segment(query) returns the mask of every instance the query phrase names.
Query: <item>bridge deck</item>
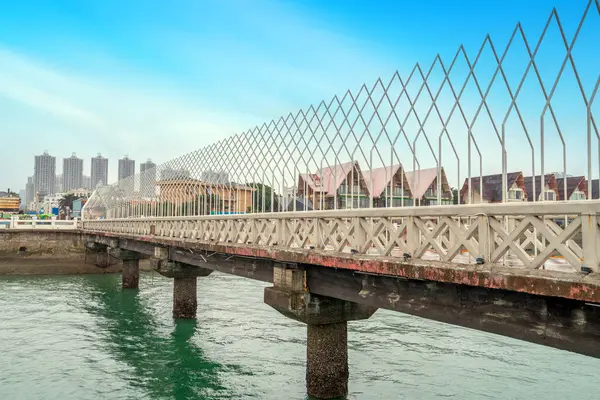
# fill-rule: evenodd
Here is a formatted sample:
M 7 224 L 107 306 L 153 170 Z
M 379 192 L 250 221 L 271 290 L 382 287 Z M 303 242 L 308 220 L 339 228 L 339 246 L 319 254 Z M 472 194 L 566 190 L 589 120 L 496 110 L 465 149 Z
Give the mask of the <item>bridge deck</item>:
M 500 289 L 544 296 L 558 297 L 600 304 L 600 275 L 508 267 L 497 264 L 470 264 L 450 263 L 431 260 L 411 260 L 405 261 L 401 258 L 327 251 L 315 249 L 294 249 L 272 246 L 268 247 L 245 244 L 230 244 L 203 242 L 197 240 L 99 232 L 92 232 L 86 234 L 109 238 L 118 238 L 147 244 L 145 252 L 151 256 L 154 245 L 161 245 L 201 252 L 246 258 L 260 268 L 261 263 L 271 262 L 313 265 L 368 274 L 415 280 L 449 283 L 492 289 Z

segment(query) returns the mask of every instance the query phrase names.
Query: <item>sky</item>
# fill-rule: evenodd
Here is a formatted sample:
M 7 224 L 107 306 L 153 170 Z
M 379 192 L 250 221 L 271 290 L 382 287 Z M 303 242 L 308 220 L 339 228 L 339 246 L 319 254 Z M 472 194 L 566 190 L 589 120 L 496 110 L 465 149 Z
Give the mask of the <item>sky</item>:
M 127 155 L 139 164 L 149 158 L 159 164 L 263 123 L 351 90 L 358 91 L 364 82 L 371 86 L 378 77 L 389 80 L 396 70 L 405 78 L 417 62 L 427 68 L 438 54 L 445 60 L 451 60 L 461 43 L 469 54 L 475 54 L 488 33 L 501 49 L 520 20 L 527 35 L 537 40 L 554 4 L 547 0 L 382 1 L 334 0 L 175 0 L 168 2 L 154 0 L 56 1 L 33 0 L 25 2 L 3 2 L 0 14 L 0 132 L 3 154 L 0 158 L 0 188 L 24 189 L 27 177 L 32 175 L 34 156 L 46 150 L 57 158 L 57 173 L 62 171 L 62 158 L 75 153 L 84 159 L 84 174 L 90 174 L 90 158 L 98 153 L 110 159 L 109 181 L 116 180 L 117 159 Z M 555 104 L 566 149 L 569 172 L 587 172 L 586 109 L 572 72 L 567 71 L 556 91 Z M 573 52 L 588 97 L 600 72 L 600 15 L 595 2 Z M 532 171 L 531 155 L 515 114 L 508 119 L 507 150 L 510 167 Z M 548 42 L 540 51 L 540 74 L 552 83 L 566 54 L 556 28 L 548 33 Z M 500 149 L 497 137 L 484 122 L 479 122 L 478 143 L 488 154 L 481 157 L 485 172 L 499 172 Z M 532 106 L 544 100 L 533 76 L 525 82 L 521 100 L 539 147 L 539 111 Z M 568 38 L 572 37 L 589 0 L 554 0 Z M 562 144 L 549 118 L 545 172 L 562 168 Z M 444 165 L 454 181 L 466 174 L 466 144 L 458 140 L 459 163 L 444 141 Z M 523 50 L 508 57 L 507 74 L 514 89 L 528 60 Z M 422 167 L 435 166 L 435 160 L 423 139 L 419 140 L 419 163 Z M 501 112 L 506 90 L 490 91 L 490 103 Z M 449 134 L 465 139 L 464 127 L 453 118 L 448 126 Z M 476 88 L 471 83 L 463 102 L 477 108 Z M 485 76 L 494 72 L 489 52 L 479 74 Z M 440 95 L 447 100 L 442 114 L 449 112 L 453 102 L 447 89 Z M 598 174 L 597 140 L 593 149 L 594 174 Z M 402 150 L 403 163 L 413 166 L 409 150 Z M 600 98 L 592 105 L 592 112 L 600 117 Z M 478 174 L 480 159 L 473 155 L 473 174 Z M 432 139 L 437 146 L 439 128 L 433 127 Z M 533 163 L 539 171 L 539 153 Z M 466 73 L 464 64 L 455 73 Z

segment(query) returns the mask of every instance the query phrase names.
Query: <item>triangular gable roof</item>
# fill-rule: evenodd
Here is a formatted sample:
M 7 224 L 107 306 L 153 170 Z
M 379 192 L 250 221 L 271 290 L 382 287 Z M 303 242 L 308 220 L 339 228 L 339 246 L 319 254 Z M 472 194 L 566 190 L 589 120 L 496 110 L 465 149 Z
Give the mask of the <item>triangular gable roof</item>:
M 416 171 L 412 171 L 404 172 L 413 197 L 414 199 L 418 199 L 422 198 L 433 182 L 437 178 L 438 169 L 434 167 L 434 168 L 421 169 Z M 443 168 L 441 168 L 442 187 L 442 191 L 448 191 L 450 190 L 445 173 Z
M 550 184 L 550 182 L 554 176 L 554 174 L 545 174 L 544 185 L 541 184 L 541 175 L 537 175 L 535 178 L 536 196 L 534 197 L 539 197 L 544 186 Z M 534 201 L 533 188 L 533 176 L 525 176 L 524 179 L 525 190 L 527 194 L 527 201 Z
M 363 175 L 367 189 L 370 193 L 372 189 L 372 197 L 379 197 L 383 193 L 385 189 L 390 183 L 393 177 L 397 174 L 399 170 L 402 166 L 401 164 L 396 164 L 398 165 L 386 166 L 366 171 L 363 171 Z M 404 188 L 409 190 L 409 187 Z
M 495 174 L 483 176 L 483 192 L 482 196 L 484 200 L 491 201 L 502 201 L 503 196 L 502 193 L 502 174 Z M 522 174 L 522 172 L 514 172 L 510 173 L 507 173 L 507 187 L 510 188 Z M 480 177 L 471 177 L 471 186 L 472 190 L 477 190 L 481 195 L 480 184 Z M 460 193 L 462 198 L 468 190 L 468 178 L 466 178 Z
M 364 182 L 364 179 L 357 162 L 349 162 L 337 165 L 319 170 L 314 174 L 300 174 L 300 178 L 306 182 L 311 189 L 316 192 L 323 192 L 327 195 L 334 195 L 338 188 L 343 183 L 354 167 L 359 175 L 359 179 Z
M 567 177 L 567 194 L 565 197 L 564 188 L 564 178 L 558 178 L 556 182 L 558 187 L 559 195 L 559 200 L 569 200 L 574 191 L 581 185 L 585 182 L 585 176 L 577 176 L 575 177 Z M 584 187 L 583 189 L 584 193 L 585 191 Z

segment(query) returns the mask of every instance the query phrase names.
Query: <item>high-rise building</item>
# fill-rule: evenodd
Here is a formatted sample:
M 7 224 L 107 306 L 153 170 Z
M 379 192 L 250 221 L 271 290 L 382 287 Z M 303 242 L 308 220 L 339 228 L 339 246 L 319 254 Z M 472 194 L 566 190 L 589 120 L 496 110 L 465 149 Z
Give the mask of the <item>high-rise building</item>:
M 120 188 L 129 192 L 133 192 L 134 188 L 134 184 L 133 177 L 135 174 L 135 161 L 126 156 L 118 161 L 118 176 L 119 184 Z M 125 179 L 130 177 L 130 179 Z
M 35 188 L 34 181 L 33 177 L 28 177 L 25 192 L 25 208 L 27 209 L 35 199 Z
M 63 175 L 61 174 L 55 176 L 55 183 L 54 188 L 55 188 L 54 192 L 55 194 L 64 192 L 63 191 Z
M 91 182 L 91 177 L 83 174 L 82 187 L 83 188 L 90 190 L 92 189 Z
M 44 151 L 42 155 L 35 156 L 34 173 L 34 189 L 36 197 L 43 196 L 55 193 L 56 162 L 56 158 L 49 155 L 48 151 Z
M 144 163 L 140 163 L 140 191 L 143 197 L 154 197 L 156 193 L 155 187 L 156 183 L 157 174 L 156 169 L 156 164 L 149 159 Z
M 90 189 L 95 189 L 99 185 L 108 185 L 108 159 L 103 157 L 99 152 L 98 155 L 91 159 L 91 185 Z
M 71 157 L 63 159 L 63 192 L 67 192 L 74 189 L 78 189 L 82 188 L 83 184 L 83 159 L 78 158 L 74 152 Z
M 181 169 L 174 169 L 170 167 L 165 167 L 161 172 L 160 176 L 161 180 L 179 180 L 189 178 L 191 175 L 189 170 Z
M 121 180 L 126 178 L 135 174 L 135 161 L 128 158 L 128 156 L 123 157 L 125 158 L 119 160 L 118 169 L 118 179 Z

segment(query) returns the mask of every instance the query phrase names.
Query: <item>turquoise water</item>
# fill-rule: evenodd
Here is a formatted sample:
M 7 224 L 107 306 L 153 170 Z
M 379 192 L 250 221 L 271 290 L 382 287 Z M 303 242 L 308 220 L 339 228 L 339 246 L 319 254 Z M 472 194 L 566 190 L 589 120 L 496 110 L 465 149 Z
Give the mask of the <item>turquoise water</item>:
M 285 318 L 262 302 L 263 283 L 216 273 L 198 281 L 198 321 L 174 321 L 171 317 L 172 281 L 152 274 L 143 274 L 139 290 L 121 290 L 119 275 L 0 277 L 0 399 L 305 399 L 304 375 L 306 329 L 303 325 Z M 596 399 L 600 397 L 599 360 L 480 332 L 464 329 L 380 309 L 370 320 L 349 323 L 350 399 L 430 399 L 445 398 L 468 399 Z

